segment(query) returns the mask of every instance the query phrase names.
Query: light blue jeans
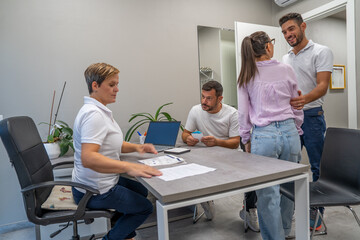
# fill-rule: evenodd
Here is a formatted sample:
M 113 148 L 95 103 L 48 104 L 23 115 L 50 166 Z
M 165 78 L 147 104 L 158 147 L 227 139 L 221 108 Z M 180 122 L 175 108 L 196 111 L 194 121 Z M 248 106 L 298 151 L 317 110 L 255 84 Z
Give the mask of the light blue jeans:
M 275 122 L 263 127 L 254 126 L 251 139 L 251 153 L 283 160 L 294 162 L 299 162 L 301 157 L 301 145 L 299 136 L 293 119 L 288 119 L 283 121 Z M 258 198 L 257 203 L 259 222 L 262 238 L 265 240 L 278 240 L 285 239 L 285 235 L 289 235 L 291 228 L 291 224 L 294 207 L 294 203 L 285 197 L 280 195 L 280 185 L 274 186 L 258 190 L 256 192 Z

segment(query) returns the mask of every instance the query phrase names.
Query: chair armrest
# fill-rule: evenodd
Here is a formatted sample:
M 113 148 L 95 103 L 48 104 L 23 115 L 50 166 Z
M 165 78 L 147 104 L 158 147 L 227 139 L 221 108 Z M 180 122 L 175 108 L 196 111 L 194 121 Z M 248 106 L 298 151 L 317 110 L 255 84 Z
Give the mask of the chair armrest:
M 52 167 L 53 169 L 59 166 L 64 165 L 74 165 L 74 161 L 63 161 L 65 162 L 61 162 L 53 164 Z
M 74 219 L 78 219 L 82 217 L 84 215 L 87 203 L 91 196 L 96 195 L 94 194 L 99 194 L 101 193 L 97 190 L 91 187 L 79 183 L 68 181 L 47 181 L 49 182 L 45 182 L 31 185 L 22 189 L 21 192 L 24 194 L 28 192 L 32 192 L 37 189 L 40 188 L 53 186 L 58 185 L 62 185 L 76 187 L 86 190 L 86 191 L 83 197 L 80 201 L 78 205 L 77 209 L 74 214 Z
M 39 183 L 37 184 L 33 184 L 22 189 L 21 192 L 24 193 L 38 188 L 47 187 L 58 185 L 72 186 L 75 187 L 81 188 L 92 193 L 93 194 L 99 194 L 101 193 L 97 190 L 93 188 L 83 184 L 70 181 L 48 181 L 46 182 Z

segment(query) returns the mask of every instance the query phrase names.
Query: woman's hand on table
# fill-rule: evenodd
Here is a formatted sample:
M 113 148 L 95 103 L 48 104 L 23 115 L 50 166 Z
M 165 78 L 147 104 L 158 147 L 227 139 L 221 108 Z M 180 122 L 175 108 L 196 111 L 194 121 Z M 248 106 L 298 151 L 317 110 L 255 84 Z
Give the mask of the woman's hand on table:
M 157 169 L 146 165 L 134 163 L 128 163 L 128 164 L 126 168 L 126 173 L 131 176 L 136 177 L 141 177 L 150 178 L 153 176 L 160 176 L 162 175 L 161 171 L 160 171 Z

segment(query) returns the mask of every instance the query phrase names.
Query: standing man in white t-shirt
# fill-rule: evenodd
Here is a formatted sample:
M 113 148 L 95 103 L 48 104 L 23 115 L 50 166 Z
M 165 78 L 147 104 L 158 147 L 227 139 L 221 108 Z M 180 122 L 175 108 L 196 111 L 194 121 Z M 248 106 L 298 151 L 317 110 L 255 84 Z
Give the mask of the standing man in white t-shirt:
M 283 62 L 291 65 L 294 69 L 298 82 L 298 86 L 301 91 L 300 96 L 295 98 L 291 99 L 290 103 L 296 110 L 304 109 L 304 121 L 302 126 L 303 134 L 301 137 L 301 144 L 306 148 L 308 155 L 314 182 L 317 181 L 320 175 L 320 162 L 322 153 L 326 128 L 326 124 L 322 107 L 324 101 L 324 97 L 327 92 L 331 76 L 333 65 L 333 56 L 332 52 L 328 47 L 315 43 L 311 40 L 308 40 L 305 34 L 306 24 L 303 20 L 301 15 L 297 13 L 289 13 L 280 18 L 279 22 L 285 39 L 292 48 L 289 51 L 283 58 Z M 315 226 L 316 230 L 321 229 L 321 220 L 315 225 L 314 215 L 316 212 L 313 208 L 310 213 L 310 229 Z M 319 209 L 323 214 L 323 207 Z
M 209 147 L 218 146 L 234 149 L 239 148 L 240 141 L 238 119 L 238 114 L 236 109 L 226 104 L 222 103 L 223 95 L 222 97 L 223 87 L 218 81 L 209 81 L 202 86 L 201 104 L 193 106 L 188 115 L 187 121 L 182 136 L 183 141 L 189 146 L 193 146 L 201 142 Z M 256 201 L 256 196 L 255 192 L 252 192 L 252 197 L 248 196 L 246 201 L 247 209 L 247 217 L 241 217 L 246 219 L 250 228 L 255 231 L 259 231 L 259 230 L 255 205 Z M 205 211 L 206 216 L 210 221 L 213 217 L 213 211 L 212 202 L 208 202 L 201 204 Z M 204 136 L 199 140 L 191 135 L 193 131 L 200 131 Z M 249 214 L 249 209 L 251 209 L 251 217 Z M 243 210 L 243 215 L 246 213 Z

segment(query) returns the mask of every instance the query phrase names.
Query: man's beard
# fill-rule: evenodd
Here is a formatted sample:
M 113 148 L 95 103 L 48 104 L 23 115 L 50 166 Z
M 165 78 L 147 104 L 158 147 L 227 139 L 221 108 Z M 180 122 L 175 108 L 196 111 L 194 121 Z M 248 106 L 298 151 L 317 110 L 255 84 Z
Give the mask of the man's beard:
M 304 37 L 304 35 L 301 31 L 300 33 L 297 37 L 296 35 L 296 42 L 295 43 L 291 45 L 290 43 L 288 44 L 292 47 L 294 47 L 301 43 Z
M 208 111 L 212 111 L 216 108 L 217 104 L 213 106 L 205 105 L 207 104 L 202 104 L 202 106 L 204 106 L 208 107 L 207 110 L 204 111 L 210 112 Z

